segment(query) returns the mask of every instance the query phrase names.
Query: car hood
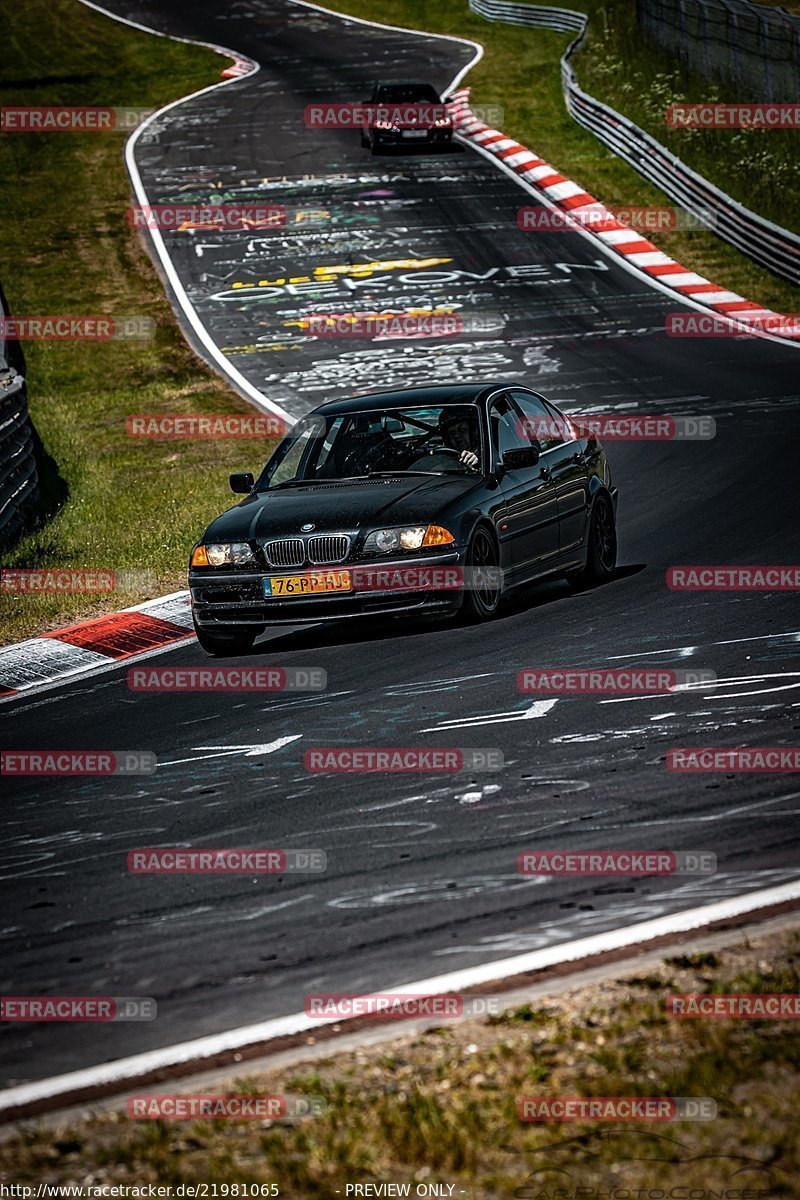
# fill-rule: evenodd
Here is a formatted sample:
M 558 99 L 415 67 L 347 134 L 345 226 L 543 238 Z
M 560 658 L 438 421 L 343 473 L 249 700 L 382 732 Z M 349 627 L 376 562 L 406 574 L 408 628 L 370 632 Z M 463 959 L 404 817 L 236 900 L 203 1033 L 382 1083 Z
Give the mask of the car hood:
M 318 532 L 351 531 L 364 527 L 410 524 L 440 519 L 449 505 L 476 487 L 480 481 L 475 476 L 453 476 L 430 477 L 416 476 L 354 481 L 320 481 L 304 486 L 272 491 L 249 497 L 211 523 L 204 536 L 205 541 L 261 540 L 278 536 L 298 535 L 303 524 L 312 523 Z

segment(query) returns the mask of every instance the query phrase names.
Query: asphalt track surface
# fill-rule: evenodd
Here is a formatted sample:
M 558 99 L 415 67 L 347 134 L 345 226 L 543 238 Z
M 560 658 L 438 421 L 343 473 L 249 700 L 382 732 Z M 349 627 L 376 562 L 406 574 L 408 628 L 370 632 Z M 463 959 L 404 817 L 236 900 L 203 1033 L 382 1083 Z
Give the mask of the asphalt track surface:
M 444 88 L 473 53 L 452 43 L 371 29 L 293 5 L 237 3 L 220 15 L 208 0 L 115 7 L 114 11 L 155 28 L 231 46 L 261 63 L 259 74 L 180 107 L 141 149 L 140 169 L 153 201 L 275 176 L 307 181 L 307 195 L 371 220 L 311 232 L 297 247 L 213 243 L 208 253 L 177 239 L 173 254 L 191 295 L 221 345 L 248 346 L 305 306 L 340 299 L 339 292 L 225 305 L 212 297 L 235 282 L 308 275 L 310 266 L 445 257 L 444 280 L 405 268 L 374 272 L 358 301 L 452 301 L 505 316 L 503 334 L 462 344 L 407 342 L 390 348 L 297 342 L 237 356 L 239 370 L 292 412 L 361 388 L 465 376 L 520 377 L 572 410 L 712 415 L 718 435 L 708 442 L 619 443 L 607 445 L 619 493 L 620 567 L 614 582 L 577 595 L 555 581 L 518 597 L 487 627 L 337 626 L 268 634 L 243 663 L 326 669 L 326 692 L 279 696 L 134 694 L 126 684 L 127 666 L 4 705 L 4 748 L 151 749 L 160 760 L 156 776 L 113 780 L 22 779 L 7 787 L 0 879 L 3 994 L 154 996 L 159 1019 L 144 1024 L 0 1026 L 3 1084 L 27 1081 L 302 1009 L 307 993 L 373 991 L 757 889 L 798 876 L 800 792 L 792 775 L 687 775 L 666 771 L 664 756 L 674 746 L 791 746 L 800 725 L 800 622 L 792 593 L 678 593 L 665 587 L 666 568 L 685 563 L 789 563 L 797 560 L 798 351 L 759 339 L 669 339 L 663 317 L 676 305 L 605 258 L 582 236 L 520 233 L 514 216 L 526 193 L 471 150 L 435 157 L 371 159 L 351 134 L 306 132 L 301 111 L 312 99 L 362 99 L 375 74 L 423 75 Z M 618 666 L 641 664 L 715 670 L 718 684 L 680 694 L 622 699 L 562 698 L 548 708 L 517 692 L 516 673 L 524 666 Z M 274 877 L 130 876 L 125 865 L 129 848 L 180 844 L 325 849 L 326 873 Z M 630 848 L 714 851 L 719 872 L 707 878 L 530 879 L 515 870 L 520 849 Z M 313 745 L 499 747 L 507 765 L 495 774 L 456 775 L 309 775 L 302 754 Z M 153 660 L 155 666 L 208 662 L 192 642 Z

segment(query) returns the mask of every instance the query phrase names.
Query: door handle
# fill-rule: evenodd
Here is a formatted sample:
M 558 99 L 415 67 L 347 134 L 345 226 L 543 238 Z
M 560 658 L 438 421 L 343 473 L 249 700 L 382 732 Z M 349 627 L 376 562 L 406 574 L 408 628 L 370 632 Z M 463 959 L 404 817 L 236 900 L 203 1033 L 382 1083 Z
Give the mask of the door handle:
M 585 465 L 586 462 L 586 458 L 583 452 L 579 451 L 573 454 L 572 459 L 575 463 L 581 465 Z
M 551 477 L 551 471 L 546 467 L 542 467 L 540 470 L 540 475 L 543 480 L 548 482 Z

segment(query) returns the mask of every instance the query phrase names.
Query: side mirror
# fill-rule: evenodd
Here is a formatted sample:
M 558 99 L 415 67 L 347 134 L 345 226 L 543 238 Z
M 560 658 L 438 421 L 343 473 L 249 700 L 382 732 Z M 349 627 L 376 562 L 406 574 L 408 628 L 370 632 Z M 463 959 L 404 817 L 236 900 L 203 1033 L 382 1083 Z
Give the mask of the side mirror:
M 540 456 L 540 448 L 534 444 L 529 447 L 507 450 L 502 457 L 503 466 L 508 470 L 518 470 L 533 467 L 539 462 Z
M 231 491 L 238 494 L 249 494 L 253 489 L 255 480 L 253 474 L 249 472 L 231 473 L 229 480 Z

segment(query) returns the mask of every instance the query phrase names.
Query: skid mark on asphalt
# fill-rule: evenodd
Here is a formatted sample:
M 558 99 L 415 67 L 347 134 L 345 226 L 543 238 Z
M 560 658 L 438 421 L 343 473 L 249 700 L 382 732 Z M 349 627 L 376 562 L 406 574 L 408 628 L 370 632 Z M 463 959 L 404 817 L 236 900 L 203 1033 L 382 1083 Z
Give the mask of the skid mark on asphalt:
M 662 892 L 642 893 L 642 881 L 636 880 L 640 895 L 630 901 L 616 902 L 599 910 L 588 907 L 560 921 L 537 923 L 536 931 L 523 931 L 485 937 L 475 941 L 433 950 L 431 955 L 436 958 L 489 953 L 504 957 L 507 953 L 539 949 L 578 937 L 656 918 L 665 914 L 693 907 L 695 903 L 705 904 L 797 879 L 797 869 L 776 869 L 696 878 Z M 587 896 L 604 894 L 600 888 L 587 890 Z M 577 903 L 563 907 L 579 907 Z
M 739 817 L 746 817 L 756 810 L 775 804 L 793 800 L 800 796 L 800 792 L 792 792 L 787 795 L 752 801 L 733 808 L 727 807 L 712 813 L 689 815 L 684 814 L 681 818 L 681 824 L 700 824 L 727 820 Z M 631 824 L 640 826 L 657 825 L 670 825 L 674 823 L 665 818 L 640 820 L 633 818 Z M 776 812 L 781 810 L 772 810 Z
M 674 646 L 663 649 L 654 649 L 648 646 L 646 650 L 640 650 L 634 653 L 614 654 L 607 655 L 609 659 L 623 659 L 642 658 L 643 654 L 677 654 L 688 657 L 709 646 L 738 645 L 746 643 L 767 641 L 774 642 L 776 646 L 785 641 L 787 645 L 796 647 L 800 642 L 800 631 L 783 631 L 783 632 L 760 635 L 743 636 L 732 639 L 714 640 L 702 645 Z
M 327 907 L 347 910 L 407 906 L 441 900 L 459 902 L 489 893 L 518 891 L 542 885 L 545 881 L 542 877 L 521 878 L 519 874 L 509 875 L 490 875 L 464 876 L 448 879 L 414 881 L 375 892 L 368 887 L 352 891 L 327 901 Z

